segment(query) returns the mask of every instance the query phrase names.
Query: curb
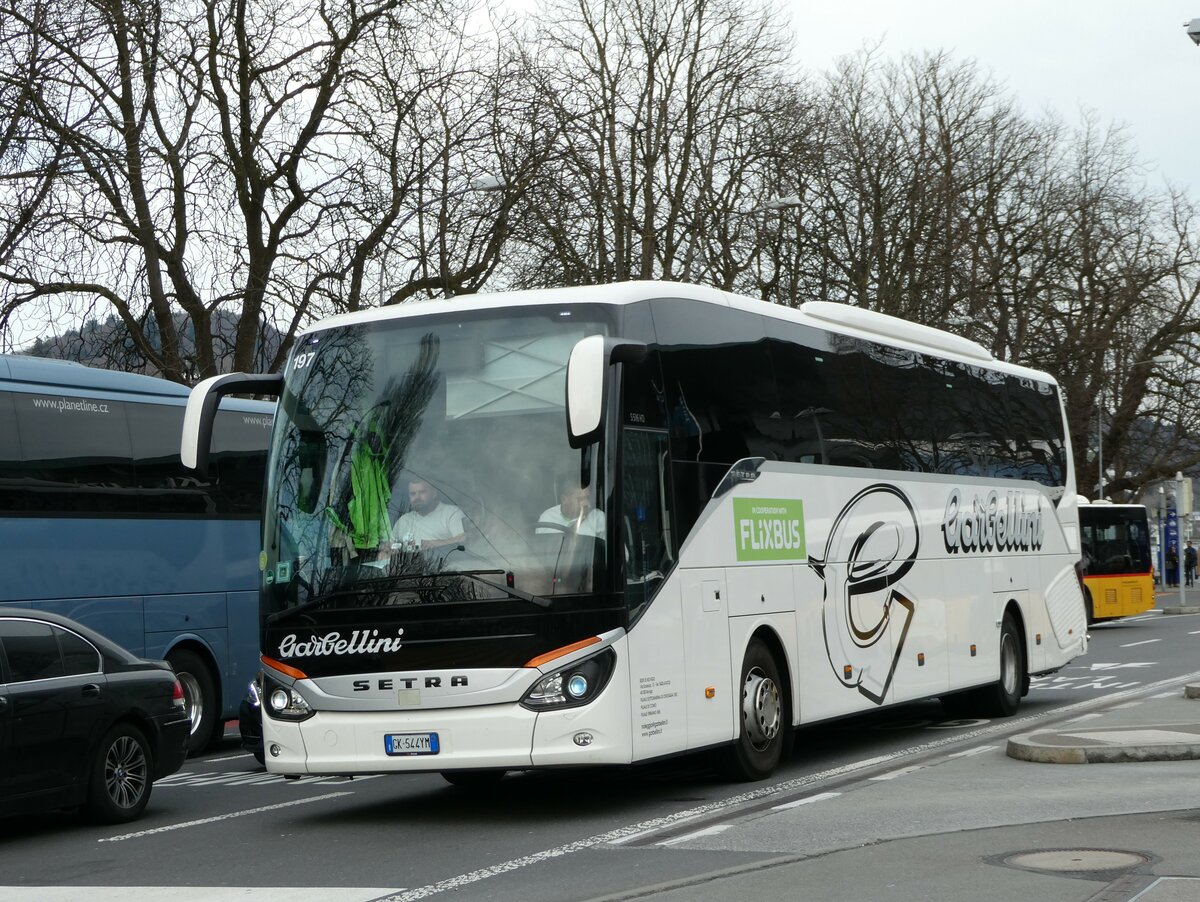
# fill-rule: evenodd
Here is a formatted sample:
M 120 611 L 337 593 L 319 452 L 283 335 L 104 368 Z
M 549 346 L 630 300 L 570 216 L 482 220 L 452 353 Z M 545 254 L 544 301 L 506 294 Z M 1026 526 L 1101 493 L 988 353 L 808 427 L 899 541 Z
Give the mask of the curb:
M 1157 609 L 1164 615 L 1200 614 L 1200 605 L 1189 605 L 1182 606 L 1178 605 L 1172 606 L 1158 606 Z
M 1200 760 L 1200 743 L 1138 746 L 1082 747 L 1055 747 L 1025 742 L 1030 737 L 1014 737 L 1008 741 L 1007 752 L 1009 757 L 1034 763 L 1063 764 L 1114 763 L 1165 761 Z

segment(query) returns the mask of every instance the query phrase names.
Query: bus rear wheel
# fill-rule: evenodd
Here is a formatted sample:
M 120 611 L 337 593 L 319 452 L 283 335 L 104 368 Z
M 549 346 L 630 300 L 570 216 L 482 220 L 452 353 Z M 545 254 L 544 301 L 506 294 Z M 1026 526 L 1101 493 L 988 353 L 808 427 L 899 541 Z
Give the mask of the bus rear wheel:
M 776 769 L 783 755 L 790 732 L 787 703 L 776 660 L 762 640 L 754 639 L 748 644 L 741 671 L 739 714 L 740 718 L 739 735 L 732 745 L 723 750 L 720 769 L 725 776 L 738 781 L 752 781 L 766 778 Z
M 183 690 L 185 709 L 191 722 L 187 745 L 188 756 L 204 751 L 219 737 L 214 734 L 220 720 L 214 680 L 209 669 L 198 654 L 186 649 L 176 649 L 166 657 L 174 670 Z
M 977 690 L 974 700 L 979 714 L 985 717 L 1007 717 L 1017 712 L 1026 680 L 1026 671 L 1023 650 L 1015 619 L 1008 613 L 1004 614 L 1001 629 L 999 651 L 1000 676 L 996 683 Z

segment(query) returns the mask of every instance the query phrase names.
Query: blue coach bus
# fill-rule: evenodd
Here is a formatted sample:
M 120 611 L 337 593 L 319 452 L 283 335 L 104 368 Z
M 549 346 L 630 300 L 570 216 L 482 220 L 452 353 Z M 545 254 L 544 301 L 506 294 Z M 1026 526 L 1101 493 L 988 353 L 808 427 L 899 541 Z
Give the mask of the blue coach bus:
M 62 614 L 88 625 L 137 654 L 169 660 L 179 675 L 192 723 L 189 751 L 199 751 L 221 737 L 225 719 L 235 716 L 246 685 L 258 669 L 258 554 L 263 474 L 275 404 L 226 400 L 215 424 L 212 464 L 205 478 L 181 466 L 178 449 L 188 388 L 165 380 L 92 368 L 68 362 L 0 354 L 0 605 L 27 606 Z

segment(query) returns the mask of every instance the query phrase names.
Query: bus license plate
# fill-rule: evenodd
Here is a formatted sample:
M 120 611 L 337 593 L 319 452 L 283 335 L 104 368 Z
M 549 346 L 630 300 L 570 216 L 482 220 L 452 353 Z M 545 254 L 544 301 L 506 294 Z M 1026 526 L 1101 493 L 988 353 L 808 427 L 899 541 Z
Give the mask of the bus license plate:
M 440 753 L 438 733 L 408 733 L 404 734 L 385 734 L 385 751 L 388 756 L 434 755 Z

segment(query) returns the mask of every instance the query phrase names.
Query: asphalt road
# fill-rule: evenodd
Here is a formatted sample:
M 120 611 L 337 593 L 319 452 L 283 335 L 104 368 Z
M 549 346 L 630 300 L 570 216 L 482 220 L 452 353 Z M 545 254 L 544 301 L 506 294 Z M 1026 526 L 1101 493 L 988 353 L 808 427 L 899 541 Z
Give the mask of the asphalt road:
M 313 778 L 291 781 L 268 775 L 229 738 L 216 752 L 188 761 L 181 772 L 157 784 L 145 817 L 128 827 L 95 827 L 63 814 L 0 821 L 0 899 L 123 899 L 134 886 L 163 899 L 409 899 L 428 898 L 542 900 L 590 899 L 771 859 L 798 849 L 839 849 L 886 835 L 927 834 L 1044 819 L 1076 805 L 1084 815 L 1140 801 L 1147 812 L 1177 805 L 1179 788 L 1143 769 L 1137 779 L 1115 782 L 1068 771 L 1043 777 L 1056 783 L 1036 794 L 1016 785 L 1001 751 L 1005 737 L 1109 703 L 1138 697 L 1200 669 L 1200 616 L 1149 615 L 1093 628 L 1090 653 L 1056 675 L 1037 681 L 1015 719 L 947 721 L 937 702 L 912 705 L 802 730 L 792 757 L 769 782 L 733 785 L 719 780 L 699 760 L 685 759 L 645 768 L 512 775 L 486 794 L 450 787 L 437 774 L 349 779 Z M 934 823 L 922 817 L 919 799 L 932 793 L 958 800 L 953 812 Z

